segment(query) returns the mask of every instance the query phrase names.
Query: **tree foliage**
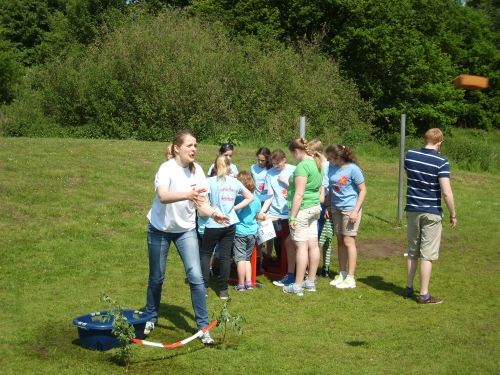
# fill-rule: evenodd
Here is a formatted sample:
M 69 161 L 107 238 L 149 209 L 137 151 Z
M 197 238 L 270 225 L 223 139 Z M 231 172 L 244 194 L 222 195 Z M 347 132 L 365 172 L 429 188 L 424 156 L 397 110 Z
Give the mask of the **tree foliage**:
M 183 11 L 169 11 L 155 18 L 143 15 L 122 26 L 100 43 L 84 51 L 75 51 L 45 64 L 43 69 L 34 69 L 22 90 L 20 100 L 5 110 L 9 119 L 5 132 L 11 135 L 66 135 L 96 138 L 134 138 L 144 140 L 168 140 L 176 131 L 187 128 L 193 130 L 199 139 L 213 139 L 228 130 L 237 131 L 243 139 L 255 139 L 270 134 L 276 140 L 288 140 L 298 132 L 298 117 L 306 113 L 311 122 L 309 128 L 311 136 L 320 136 L 327 141 L 349 129 L 355 128 L 366 134 L 370 134 L 370 124 L 373 114 L 370 104 L 361 99 L 354 84 L 341 78 L 336 64 L 330 59 L 318 53 L 313 46 L 303 44 L 298 51 L 283 46 L 266 52 L 250 42 L 244 45 L 230 41 L 217 25 L 210 25 L 187 16 Z M 51 124 L 41 127 L 39 120 L 40 114 Z M 37 115 L 25 117 L 28 112 Z
M 364 98 L 372 100 L 377 112 L 376 124 L 381 130 L 390 131 L 396 126 L 401 113 L 406 112 L 413 131 L 423 130 L 431 126 L 445 126 L 454 125 L 488 128 L 500 126 L 500 119 L 495 115 L 499 108 L 498 77 L 500 54 L 495 42 L 493 1 L 483 2 L 488 4 L 491 23 L 477 10 L 462 5 L 461 1 L 449 0 L 306 0 L 262 1 L 192 0 L 192 11 L 196 14 L 221 21 L 234 36 L 257 35 L 265 47 L 272 41 L 291 43 L 305 39 L 312 41 L 322 39 L 323 51 L 338 59 L 343 74 L 356 82 Z M 460 74 L 472 74 L 490 77 L 491 88 L 484 92 L 467 93 L 452 90 L 451 81 Z
M 21 60 L 25 65 L 30 66 L 44 63 L 46 59 L 56 55 L 76 44 L 88 45 L 102 34 L 102 29 L 107 30 L 122 22 L 123 16 L 127 10 L 126 0 L 0 0 L 0 27 L 4 28 L 3 38 L 13 44 L 21 54 Z
M 488 129 L 500 128 L 500 0 L 470 0 L 466 2 L 459 0 L 203 0 L 0 0 L 0 64 L 5 68 L 0 83 L 2 92 L 0 100 L 7 103 L 15 97 L 13 88 L 19 80 L 18 60 L 28 67 L 46 68 L 42 65 L 53 59 L 63 62 L 65 54 L 75 65 L 80 58 L 88 54 L 88 48 L 99 48 L 119 25 L 133 25 L 135 20 L 148 15 L 158 17 L 174 8 L 188 10 L 190 15 L 208 21 L 202 27 L 209 24 L 218 27 L 244 50 L 258 49 L 269 52 L 269 56 L 285 47 L 295 49 L 300 54 L 305 44 L 311 44 L 316 54 L 337 60 L 341 77 L 355 83 L 363 99 L 371 104 L 375 111 L 374 123 L 378 129 L 389 135 L 399 126 L 400 113 L 407 113 L 409 132 L 421 132 L 432 126 L 446 127 L 457 126 Z M 452 80 L 462 74 L 486 76 L 491 80 L 488 90 L 472 92 L 452 89 Z M 77 112 L 68 115 L 73 123 Z M 140 118 L 144 123 L 151 123 L 150 119 Z M 304 115 L 317 116 L 315 111 Z M 228 95 L 240 95 L 236 90 Z M 239 104 L 233 104 L 232 109 L 236 110 Z M 276 117 L 281 111 L 276 106 Z M 230 58 L 221 53 L 220 58 Z M 139 61 L 137 67 L 146 65 Z M 68 75 L 76 74 L 70 69 Z M 51 70 L 51 63 L 45 66 Z

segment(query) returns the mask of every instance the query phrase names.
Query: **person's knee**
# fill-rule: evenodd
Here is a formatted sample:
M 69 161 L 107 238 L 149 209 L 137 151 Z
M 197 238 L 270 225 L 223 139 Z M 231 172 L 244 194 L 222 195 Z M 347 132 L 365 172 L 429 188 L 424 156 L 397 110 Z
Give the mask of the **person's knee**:
M 163 276 L 159 275 L 150 275 L 148 279 L 148 286 L 151 287 L 161 287 L 163 283 L 164 279 L 164 274 Z

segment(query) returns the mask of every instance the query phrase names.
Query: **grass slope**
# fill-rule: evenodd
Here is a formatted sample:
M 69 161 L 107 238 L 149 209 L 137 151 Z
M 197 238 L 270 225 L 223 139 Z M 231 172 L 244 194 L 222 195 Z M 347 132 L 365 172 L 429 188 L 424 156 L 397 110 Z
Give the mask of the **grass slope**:
M 356 374 L 467 374 L 498 374 L 500 353 L 498 276 L 500 269 L 499 175 L 455 171 L 452 166 L 452 179 L 459 221 L 455 230 L 444 229 L 441 259 L 435 263 L 430 291 L 445 301 L 440 306 L 421 306 L 400 296 L 406 283 L 404 257 L 390 256 L 367 260 L 361 252 L 357 270 L 357 289 L 339 291 L 320 278 L 317 293 L 307 293 L 302 298 L 286 295 L 265 276 L 257 277 L 264 287 L 249 293 L 232 293 L 231 313 L 246 316 L 243 336 L 230 334 L 223 345 L 205 348 L 197 341 L 173 351 L 134 345 L 135 357 L 130 371 L 135 374 L 251 374 L 306 374 L 329 373 Z M 117 374 L 126 371 L 115 362 L 114 351 L 95 352 L 81 348 L 72 319 L 76 316 L 106 309 L 106 305 L 97 301 L 102 290 L 129 308 L 143 309 L 148 275 L 146 238 L 147 214 L 154 194 L 153 178 L 164 157 L 165 144 L 128 141 L 0 138 L 0 304 L 2 312 L 0 323 L 0 366 L 2 374 Z M 405 249 L 405 228 L 396 226 L 398 165 L 363 156 L 360 161 L 366 178 L 368 190 L 359 239 L 391 244 Z M 151 341 L 171 343 L 192 335 L 196 330 L 188 287 L 180 258 L 173 247 L 168 261 L 159 328 L 152 333 Z M 255 148 L 238 147 L 234 159 L 240 170 L 248 168 L 254 161 Z M 218 147 L 200 144 L 197 158 L 205 170 L 213 161 Z M 222 304 L 212 290 L 208 301 L 209 311 L 218 311 Z M 336 270 L 336 256 L 332 256 L 332 269 Z M 213 330 L 213 337 L 220 339 L 219 331 Z

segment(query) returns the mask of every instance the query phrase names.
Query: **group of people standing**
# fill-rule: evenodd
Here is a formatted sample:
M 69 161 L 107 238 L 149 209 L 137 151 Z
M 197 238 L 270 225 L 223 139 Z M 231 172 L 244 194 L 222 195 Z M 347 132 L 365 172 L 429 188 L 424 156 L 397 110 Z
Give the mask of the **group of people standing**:
M 334 144 L 327 147 L 325 158 L 322 143 L 316 140 L 309 142 L 303 138 L 294 139 L 287 148 L 296 162 L 296 166 L 287 163 L 285 151 L 278 149 L 271 151 L 264 147 L 256 151 L 257 162 L 247 171 L 239 171 L 231 161 L 234 149 L 231 144 L 223 144 L 215 161 L 209 170 L 207 178 L 198 164 L 194 162 L 197 147 L 195 135 L 185 130 L 176 134 L 166 153 L 167 161 L 160 166 L 155 179 L 156 195 L 148 215 L 149 223 L 148 231 L 149 273 L 146 310 L 153 317 L 146 325 L 145 334 L 149 334 L 157 322 L 167 257 L 171 241 L 175 244 L 183 262 L 190 287 L 192 303 L 198 328 L 202 329 L 209 325 L 206 301 L 208 294 L 208 283 L 211 272 L 211 259 L 217 247 L 220 263 L 219 298 L 228 299 L 228 283 L 232 252 L 237 263 L 238 283 L 233 289 L 241 292 L 252 289 L 250 258 L 256 241 L 257 219 L 272 218 L 275 227 L 288 227 L 290 235 L 283 239 L 288 263 L 288 272 L 282 279 L 272 283 L 283 288 L 283 292 L 302 296 L 304 291 L 316 292 L 316 276 L 321 258 L 318 238 L 324 228 L 330 228 L 329 233 L 334 232 L 337 239 L 339 272 L 330 283 L 340 289 L 356 288 L 354 276 L 357 258 L 356 237 L 362 215 L 362 207 L 367 191 L 363 175 L 353 150 L 346 145 Z M 409 212 L 408 218 L 419 225 L 409 237 L 408 283 L 404 297 L 413 296 L 413 279 L 419 257 L 423 259 L 421 273 L 430 278 L 429 262 L 437 258 L 436 243 L 418 239 L 426 225 L 420 216 Z M 441 186 L 445 194 L 445 201 L 452 215 L 452 225 L 457 224 L 449 182 L 449 165 L 445 158 L 438 158 L 437 183 L 430 190 L 433 197 L 432 214 L 441 215 Z M 415 200 L 408 199 L 407 211 L 419 212 L 429 206 L 420 202 L 428 199 L 422 191 L 429 188 L 420 186 L 431 182 L 426 181 L 417 186 L 407 186 L 420 192 Z M 440 303 L 433 297 L 429 296 L 424 282 L 420 303 Z M 324 256 L 331 250 L 326 246 L 323 255 L 323 275 L 328 275 L 329 257 Z M 200 337 L 203 344 L 214 344 L 208 330 Z M 410 183 L 410 174 L 419 174 L 415 161 L 411 169 L 406 166 Z M 441 143 L 425 155 L 435 158 L 442 142 L 441 132 Z M 268 256 L 272 254 L 272 240 L 266 244 Z M 433 249 L 421 251 L 424 245 Z M 442 181 L 448 177 L 448 184 Z

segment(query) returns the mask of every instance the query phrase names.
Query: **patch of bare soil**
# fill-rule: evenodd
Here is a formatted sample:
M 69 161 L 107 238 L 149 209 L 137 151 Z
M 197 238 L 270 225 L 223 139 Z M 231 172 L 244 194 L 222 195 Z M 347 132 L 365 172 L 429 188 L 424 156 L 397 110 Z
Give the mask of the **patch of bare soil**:
M 402 256 L 406 252 L 406 248 L 400 245 L 383 240 L 363 240 L 359 241 L 356 241 L 357 252 L 358 258 L 363 259 L 373 259 L 381 257 Z

